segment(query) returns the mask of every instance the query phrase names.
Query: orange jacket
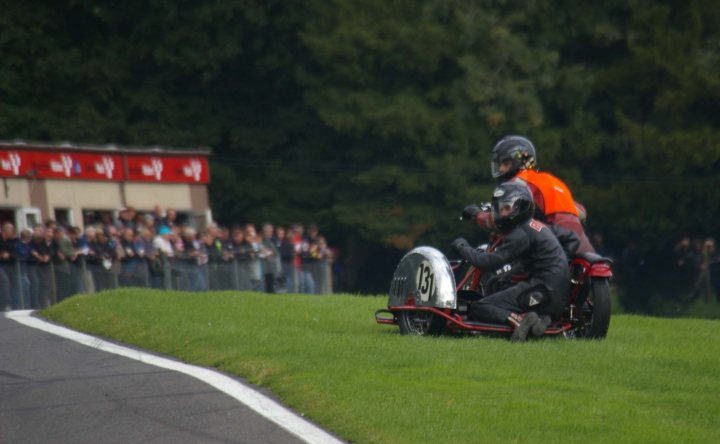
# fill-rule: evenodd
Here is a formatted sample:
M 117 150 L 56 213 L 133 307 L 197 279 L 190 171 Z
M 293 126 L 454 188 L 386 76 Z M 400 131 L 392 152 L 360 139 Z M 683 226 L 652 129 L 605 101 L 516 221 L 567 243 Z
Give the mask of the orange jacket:
M 521 179 L 527 183 L 533 195 L 533 199 L 537 208 L 547 216 L 557 213 L 567 213 L 579 216 L 573 197 L 569 189 L 562 181 L 551 174 L 544 172 L 540 172 L 533 170 L 522 170 L 516 175 L 514 180 Z

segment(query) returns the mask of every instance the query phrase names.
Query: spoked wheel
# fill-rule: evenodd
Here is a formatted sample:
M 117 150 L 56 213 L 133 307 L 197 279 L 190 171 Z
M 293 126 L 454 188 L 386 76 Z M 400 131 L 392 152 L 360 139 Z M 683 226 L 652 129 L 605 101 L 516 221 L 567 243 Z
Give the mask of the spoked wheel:
M 399 326 L 401 334 L 408 335 L 417 335 L 421 336 L 430 335 L 439 335 L 443 333 L 446 324 L 445 319 L 431 312 L 425 311 L 400 311 L 397 316 Z
M 583 305 L 582 310 L 583 315 L 576 336 L 581 338 L 590 339 L 602 339 L 606 337 L 609 327 L 611 315 L 611 302 L 608 278 L 592 278 L 590 285 L 588 297 Z

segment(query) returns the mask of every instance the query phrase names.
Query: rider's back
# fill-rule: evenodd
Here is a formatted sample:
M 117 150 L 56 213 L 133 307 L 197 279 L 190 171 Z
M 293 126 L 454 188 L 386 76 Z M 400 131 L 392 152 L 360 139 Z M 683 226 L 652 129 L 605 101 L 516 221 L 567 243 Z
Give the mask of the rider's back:
M 523 182 L 527 184 L 532 194 L 536 209 L 535 215 L 552 225 L 557 225 L 575 232 L 580 239 L 580 245 L 578 252 L 582 253 L 595 251 L 585 234 L 574 199 L 568 187 L 560 179 L 549 173 L 530 169 L 526 169 L 518 172 L 513 180 Z

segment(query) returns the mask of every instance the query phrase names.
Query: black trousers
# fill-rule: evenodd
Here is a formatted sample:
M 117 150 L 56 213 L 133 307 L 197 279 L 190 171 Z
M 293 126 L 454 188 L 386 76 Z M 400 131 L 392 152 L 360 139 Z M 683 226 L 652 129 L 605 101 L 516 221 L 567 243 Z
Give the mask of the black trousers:
M 506 322 L 511 313 L 520 313 L 530 311 L 534 311 L 542 315 L 546 314 L 555 315 L 555 313 L 551 313 L 550 307 L 558 304 L 551 304 L 552 295 L 547 287 L 542 281 L 531 280 L 529 281 L 522 281 L 512 286 L 484 298 L 471 304 L 469 308 L 469 318 L 476 321 L 501 324 Z

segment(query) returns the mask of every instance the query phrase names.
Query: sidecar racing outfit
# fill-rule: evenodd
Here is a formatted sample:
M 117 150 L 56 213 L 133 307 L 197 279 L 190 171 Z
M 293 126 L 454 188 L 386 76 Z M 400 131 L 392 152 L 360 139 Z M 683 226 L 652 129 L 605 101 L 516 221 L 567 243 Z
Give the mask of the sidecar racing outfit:
M 463 258 L 478 268 L 490 271 L 496 270 L 511 262 L 527 273 L 527 278 L 509 287 L 473 303 L 469 309 L 469 318 L 477 321 L 493 323 L 501 323 L 508 322 L 518 328 L 521 320 L 520 313 L 534 312 L 538 315 L 556 318 L 561 315 L 569 289 L 570 277 L 567 258 L 558 239 L 548 226 L 537 220 L 530 217 L 533 209 L 532 197 L 528 188 L 524 184 L 516 182 L 507 182 L 498 186 L 494 193 L 492 208 L 495 223 L 503 237 L 496 249 L 489 252 L 481 252 L 471 247 L 465 239 L 461 238 L 454 241 L 452 246 Z M 509 216 L 501 217 L 498 209 L 504 205 L 512 205 L 514 211 Z

